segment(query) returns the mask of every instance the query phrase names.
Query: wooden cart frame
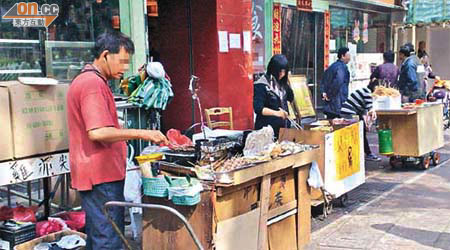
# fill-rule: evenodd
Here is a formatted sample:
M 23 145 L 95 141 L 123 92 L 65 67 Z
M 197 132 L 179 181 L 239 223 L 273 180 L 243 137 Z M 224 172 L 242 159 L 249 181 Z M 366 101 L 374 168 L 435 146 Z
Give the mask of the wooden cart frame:
M 324 217 L 331 213 L 333 208 L 333 201 L 337 201 L 338 205 L 345 207 L 347 205 L 348 197 L 347 192 L 348 192 L 365 182 L 365 168 L 363 144 L 363 127 L 362 122 L 354 123 L 355 124 L 333 126 L 334 131 L 330 132 L 318 131 L 309 130 L 310 126 L 306 126 L 306 130 L 284 129 L 280 130 L 280 141 L 285 140 L 309 144 L 315 144 L 320 146 L 317 161 L 323 180 L 324 178 L 325 187 L 320 189 L 312 189 L 311 193 L 312 205 L 315 206 L 323 205 L 323 213 Z M 339 184 L 335 177 L 336 172 L 331 170 L 337 168 L 332 156 L 329 154 L 334 154 L 333 135 L 334 137 L 336 131 L 351 126 L 355 126 L 351 128 L 358 129 L 359 138 L 358 138 L 360 147 L 359 166 L 357 166 L 360 170 L 358 173 L 348 176 L 345 185 L 339 185 Z M 340 190 L 332 190 L 337 187 Z
M 440 161 L 440 154 L 435 151 L 444 146 L 444 135 L 443 108 L 443 104 L 433 104 L 413 109 L 393 110 L 377 110 L 379 127 L 392 129 L 393 154 L 390 155 L 390 165 L 394 168 L 401 167 L 407 165 L 417 165 L 423 169 L 428 169 L 432 163 L 437 166 Z
M 262 249 L 281 250 L 290 249 L 295 250 L 302 249 L 310 241 L 311 219 L 310 189 L 307 184 L 311 162 L 316 160 L 318 149 L 317 149 L 280 158 L 248 168 L 235 171 L 231 176 L 234 181 L 232 185 L 221 186 L 217 185 L 204 185 L 205 190 L 201 194 L 201 202 L 195 206 L 175 206 L 172 202 L 162 198 L 144 197 L 143 203 L 164 205 L 174 208 L 187 218 L 193 229 L 197 234 L 204 249 Z M 180 222 L 171 218 L 165 213 L 151 213 L 144 210 L 143 221 L 143 249 L 193 249 L 195 246 L 189 236 L 188 232 L 181 226 Z

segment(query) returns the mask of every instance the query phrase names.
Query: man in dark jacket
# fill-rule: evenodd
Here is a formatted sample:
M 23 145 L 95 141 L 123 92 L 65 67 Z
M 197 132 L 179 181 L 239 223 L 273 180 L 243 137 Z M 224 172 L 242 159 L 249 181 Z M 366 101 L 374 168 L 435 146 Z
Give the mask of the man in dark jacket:
M 348 97 L 348 87 L 350 80 L 350 74 L 347 65 L 350 61 L 350 56 L 349 49 L 344 47 L 339 49 L 338 54 L 338 60 L 329 67 L 324 73 L 320 88 L 324 102 L 324 113 L 328 119 L 332 119 L 340 117 L 340 112 L 342 105 Z
M 399 79 L 398 84 L 399 89 L 403 97 L 403 102 L 413 102 L 417 99 L 423 98 L 423 94 L 420 87 L 420 72 L 418 72 L 418 68 L 421 64 L 420 65 L 420 61 L 414 52 L 414 49 L 411 44 L 406 44 L 400 48 L 399 55 L 399 59 L 403 61 L 401 67 Z

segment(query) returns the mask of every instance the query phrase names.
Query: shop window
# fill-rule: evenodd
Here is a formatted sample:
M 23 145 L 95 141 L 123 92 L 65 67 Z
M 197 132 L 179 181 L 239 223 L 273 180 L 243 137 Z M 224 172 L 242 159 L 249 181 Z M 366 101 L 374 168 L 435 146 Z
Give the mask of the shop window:
M 0 19 L 0 80 L 13 80 L 20 76 L 42 76 L 53 77 L 63 82 L 69 82 L 81 69 L 84 64 L 93 61 L 91 50 L 94 45 L 94 38 L 108 29 L 119 28 L 119 0 L 101 1 L 84 0 L 80 1 L 64 0 L 49 1 L 43 0 L 35 0 L 40 6 L 46 3 L 59 5 L 59 11 L 58 16 L 48 28 L 14 27 L 12 20 Z M 0 5 L 0 16 L 4 15 L 18 0 L 1 0 Z
M 323 13 L 309 12 L 298 11 L 295 7 L 282 7 L 282 52 L 288 59 L 291 69 L 291 74 L 296 75 L 302 75 L 306 77 L 308 85 L 311 91 L 313 102 L 317 108 L 320 104 L 320 99 L 316 98 L 319 85 L 323 73 L 324 55 L 324 20 Z
M 336 49 L 343 47 L 347 47 L 349 42 L 357 45 L 357 53 L 382 53 L 390 48 L 390 37 L 391 31 L 389 23 L 390 23 L 390 15 L 386 13 L 381 13 L 365 12 L 358 10 L 345 9 L 330 7 L 331 15 L 331 38 L 336 45 Z

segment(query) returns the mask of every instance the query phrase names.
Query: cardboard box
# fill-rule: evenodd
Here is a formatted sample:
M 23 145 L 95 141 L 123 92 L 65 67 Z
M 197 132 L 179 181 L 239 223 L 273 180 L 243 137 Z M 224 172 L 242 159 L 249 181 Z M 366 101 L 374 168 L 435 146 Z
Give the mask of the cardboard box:
M 0 139 L 1 137 L 0 144 L 0 161 L 8 160 L 13 158 L 13 146 L 12 148 L 13 141 L 12 130 L 10 121 L 11 121 L 10 113 L 9 96 L 8 92 L 5 88 L 0 88 Z
M 18 81 L 0 82 L 0 92 L 4 97 L 6 92 L 8 96 L 8 101 L 3 101 L 0 106 L 6 106 L 9 102 L 10 118 L 2 121 L 0 130 L 11 130 L 13 139 L 7 144 L 1 144 L 0 151 L 5 151 L 10 152 L 12 147 L 14 158 L 21 158 L 34 155 L 54 152 L 68 149 L 68 131 L 66 113 L 66 97 L 69 85 L 65 84 L 49 85 L 45 85 L 45 79 L 38 85 L 29 85 L 23 84 Z M 5 125 L 9 122 L 9 125 Z
M 59 232 L 40 237 L 30 241 L 21 244 L 14 247 L 14 250 L 33 250 L 34 246 L 38 245 L 39 243 L 46 242 L 53 242 L 58 240 L 64 236 L 69 235 L 76 234 L 80 236 L 82 238 L 86 240 L 87 236 L 84 234 L 76 231 L 70 230 L 65 230 Z M 79 249 L 85 249 L 83 248 L 85 247 L 81 248 Z

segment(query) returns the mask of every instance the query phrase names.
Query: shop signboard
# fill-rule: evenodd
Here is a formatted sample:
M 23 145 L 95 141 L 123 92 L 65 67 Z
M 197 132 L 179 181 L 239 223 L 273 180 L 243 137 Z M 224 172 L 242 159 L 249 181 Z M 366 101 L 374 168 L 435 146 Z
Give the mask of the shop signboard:
M 338 197 L 352 190 L 365 182 L 365 167 L 363 141 L 363 126 L 362 121 L 340 129 L 328 134 L 325 137 L 325 189 L 336 197 Z
M 300 11 L 305 11 L 312 12 L 313 8 L 312 10 L 312 0 L 297 0 L 297 9 Z
M 43 156 L 25 159 L 21 160 L 11 161 L 0 163 L 0 170 L 2 174 L 0 176 L 0 186 L 21 183 L 21 182 L 30 181 L 47 177 L 68 173 L 70 172 L 69 163 L 69 153 L 58 153 L 56 154 L 47 155 Z

